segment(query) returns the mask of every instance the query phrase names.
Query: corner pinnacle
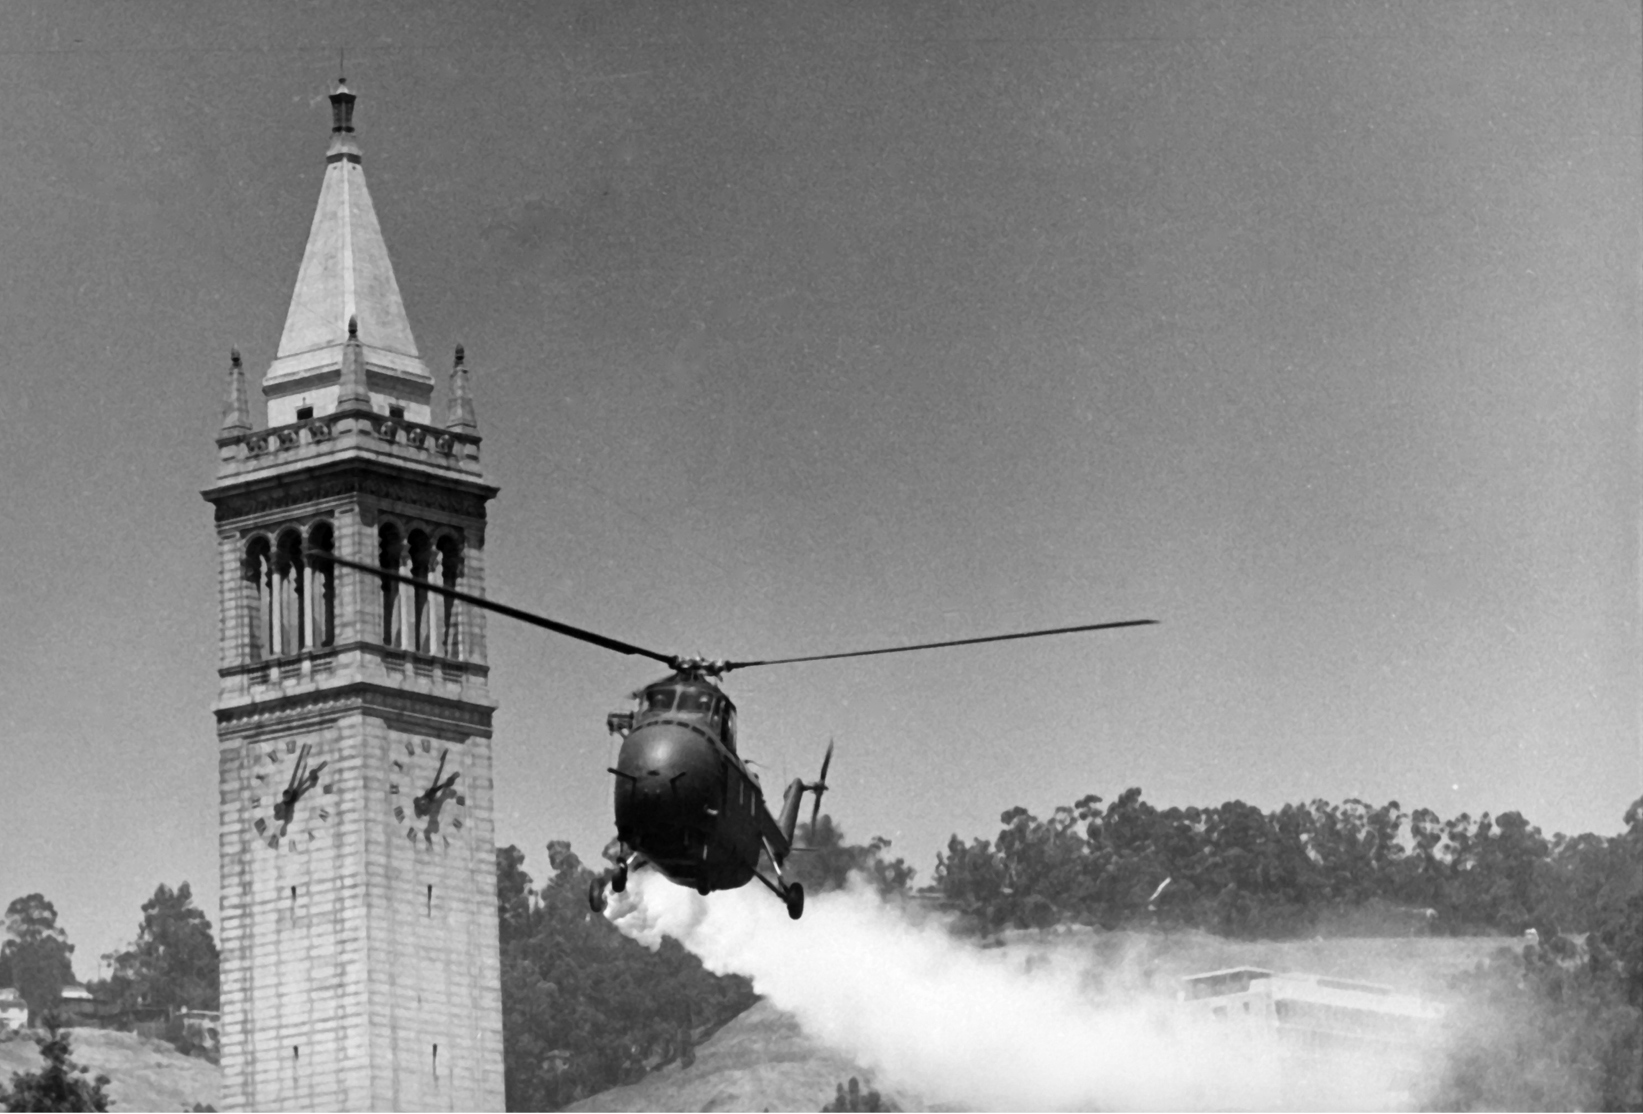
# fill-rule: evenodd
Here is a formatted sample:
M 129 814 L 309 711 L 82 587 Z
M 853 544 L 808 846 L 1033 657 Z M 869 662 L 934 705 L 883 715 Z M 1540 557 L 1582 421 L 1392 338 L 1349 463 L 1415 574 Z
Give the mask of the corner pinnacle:
M 343 347 L 337 408 L 340 412 L 347 409 L 370 409 L 370 398 L 367 384 L 363 348 L 358 336 L 357 316 L 350 315 L 348 326 L 348 338 Z
M 453 366 L 450 376 L 450 387 L 445 425 L 447 429 L 473 432 L 478 428 L 473 403 L 469 378 L 470 373 L 465 364 L 465 347 L 459 343 L 455 349 Z
M 222 421 L 220 432 L 224 434 L 248 433 L 251 429 L 248 394 L 240 353 L 236 347 L 231 352 L 231 362 L 222 410 Z

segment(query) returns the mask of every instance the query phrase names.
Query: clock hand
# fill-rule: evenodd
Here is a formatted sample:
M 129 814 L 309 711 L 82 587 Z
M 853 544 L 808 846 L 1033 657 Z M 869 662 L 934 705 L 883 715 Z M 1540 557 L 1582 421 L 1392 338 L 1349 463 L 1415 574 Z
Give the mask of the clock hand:
M 432 783 L 425 791 L 417 796 L 413 802 L 415 816 L 419 818 L 426 817 L 434 807 L 436 795 L 440 792 L 440 779 L 449 751 L 447 747 L 442 753 L 439 765 Z
M 318 784 L 320 772 L 328 765 L 328 761 L 323 761 L 311 769 L 306 767 L 310 746 L 305 744 L 299 756 L 291 781 L 281 795 L 281 799 L 274 807 L 274 818 L 281 823 L 280 835 L 283 835 L 294 815 L 294 806 L 301 796 Z
M 431 836 L 439 831 L 439 818 L 445 801 L 455 796 L 451 788 L 460 776 L 461 771 L 456 771 L 445 780 L 430 787 L 427 794 L 428 799 L 425 806 L 419 801 L 417 814 L 419 818 L 428 817 L 427 835 Z
M 297 782 L 300 774 L 303 760 L 306 756 L 307 749 L 305 744 L 303 751 L 299 755 L 294 765 L 285 790 L 288 794 Z
M 308 751 L 308 745 L 305 743 L 295 762 L 286 787 L 282 792 L 280 801 L 276 803 L 274 810 L 274 819 L 281 824 L 280 834 L 283 835 L 291 817 L 295 801 L 300 796 L 301 790 L 297 788 Z
M 301 796 L 309 783 L 308 778 L 309 773 L 308 760 L 312 745 L 305 743 L 299 752 L 297 769 L 294 771 L 292 787 L 293 792 L 292 803 Z
M 298 788 L 298 797 L 317 785 L 320 779 L 320 773 L 328 764 L 328 760 L 320 763 L 307 772 L 302 783 Z

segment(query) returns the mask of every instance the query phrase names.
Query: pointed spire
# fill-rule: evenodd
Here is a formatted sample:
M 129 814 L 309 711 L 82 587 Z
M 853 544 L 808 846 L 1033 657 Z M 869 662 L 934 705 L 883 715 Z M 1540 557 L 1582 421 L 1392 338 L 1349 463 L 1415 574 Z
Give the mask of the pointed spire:
M 226 435 L 250 432 L 251 426 L 247 387 L 239 350 L 231 348 L 231 363 L 222 411 L 222 423 L 220 432 Z
M 335 375 L 343 356 L 347 323 L 353 318 L 362 330 L 363 359 L 382 393 L 401 401 L 412 421 L 429 422 L 434 379 L 418 353 L 365 178 L 353 123 L 354 93 L 340 80 L 332 95 L 332 130 L 321 190 L 275 358 L 263 379 L 263 390 L 269 401 L 269 423 L 292 413 Z
M 337 404 L 337 412 L 360 408 L 369 409 L 371 404 L 367 383 L 363 347 L 359 341 L 357 318 L 350 316 L 348 323 L 348 336 L 343 348 L 341 364 L 341 374 Z
M 455 349 L 453 369 L 450 374 L 450 386 L 445 427 L 452 430 L 472 432 L 478 428 L 472 399 L 469 370 L 465 365 L 465 350 L 463 344 L 458 344 Z

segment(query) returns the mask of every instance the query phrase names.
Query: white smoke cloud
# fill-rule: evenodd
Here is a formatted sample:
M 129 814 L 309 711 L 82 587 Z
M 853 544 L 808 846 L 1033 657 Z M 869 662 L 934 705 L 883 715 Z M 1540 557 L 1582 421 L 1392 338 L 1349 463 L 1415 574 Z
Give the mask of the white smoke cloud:
M 915 923 L 865 886 L 811 897 L 801 921 L 790 921 L 781 903 L 754 886 L 704 897 L 644 870 L 632 878 L 626 894 L 613 896 L 607 915 L 623 933 L 654 949 L 664 935 L 675 938 L 715 973 L 750 977 L 756 992 L 796 1018 L 808 1035 L 862 1064 L 881 1087 L 906 1089 L 933 1101 L 990 1109 L 1272 1109 L 1282 1105 L 1276 1064 L 1268 1049 L 1187 1022 L 1170 998 L 1133 991 L 1112 994 L 1124 972 L 1091 970 L 1092 958 L 1062 950 L 982 949 L 952 938 L 938 920 Z

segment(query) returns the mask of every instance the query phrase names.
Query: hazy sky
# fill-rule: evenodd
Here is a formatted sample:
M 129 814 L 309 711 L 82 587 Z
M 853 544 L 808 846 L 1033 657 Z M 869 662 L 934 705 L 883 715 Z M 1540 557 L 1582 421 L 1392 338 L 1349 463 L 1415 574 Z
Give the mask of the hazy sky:
M 1638 708 L 1638 393 L 1643 104 L 1636 3 L 656 4 L 549 5 L 124 3 L 0 6 L 0 338 L 0 608 L 0 902 L 36 889 L 55 900 L 88 978 L 99 955 L 131 937 L 154 885 L 189 880 L 216 921 L 216 567 L 209 485 L 228 348 L 239 345 L 255 383 L 272 359 L 321 182 L 338 48 L 345 46 L 367 176 L 420 349 L 442 383 L 455 342 L 467 344 L 490 481 L 489 586 L 497 598 L 661 650 L 764 658 L 1112 619 L 1158 618 L 1157 628 L 731 675 L 746 750 L 776 779 L 813 773 L 830 736 L 839 744 L 827 806 L 852 838 L 887 835 L 927 881 L 948 835 L 993 837 L 999 813 L 1140 787 L 1159 805 L 1363 798 L 1456 813 L 1519 809 L 1545 830 L 1614 832 L 1643 785 Z M 522 846 L 540 876 L 551 837 L 592 859 L 611 833 L 606 714 L 654 668 L 493 618 L 500 842 Z

